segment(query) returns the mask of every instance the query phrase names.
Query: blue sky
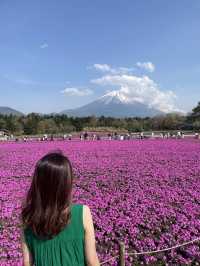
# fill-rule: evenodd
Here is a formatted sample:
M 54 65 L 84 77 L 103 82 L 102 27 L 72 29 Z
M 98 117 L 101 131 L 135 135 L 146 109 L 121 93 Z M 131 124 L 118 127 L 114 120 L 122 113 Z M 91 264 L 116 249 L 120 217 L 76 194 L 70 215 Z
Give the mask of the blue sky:
M 175 0 L 171 1 L 149 0 L 85 0 L 35 1 L 0 0 L 0 106 L 10 106 L 26 113 L 31 112 L 56 112 L 83 105 L 112 90 L 118 90 L 129 98 L 136 99 L 165 108 L 190 111 L 200 99 L 200 1 Z

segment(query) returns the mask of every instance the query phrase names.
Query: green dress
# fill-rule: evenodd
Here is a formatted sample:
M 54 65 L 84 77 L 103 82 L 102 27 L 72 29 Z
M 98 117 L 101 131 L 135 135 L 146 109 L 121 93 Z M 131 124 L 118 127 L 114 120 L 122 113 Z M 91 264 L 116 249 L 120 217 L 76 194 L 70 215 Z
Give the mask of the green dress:
M 71 209 L 71 221 L 58 235 L 53 238 L 49 240 L 42 240 L 38 238 L 34 234 L 30 228 L 25 229 L 24 232 L 25 240 L 31 253 L 33 257 L 34 265 L 37 266 L 85 266 L 86 264 L 84 253 L 84 239 L 83 216 L 83 205 L 77 204 L 72 204 Z

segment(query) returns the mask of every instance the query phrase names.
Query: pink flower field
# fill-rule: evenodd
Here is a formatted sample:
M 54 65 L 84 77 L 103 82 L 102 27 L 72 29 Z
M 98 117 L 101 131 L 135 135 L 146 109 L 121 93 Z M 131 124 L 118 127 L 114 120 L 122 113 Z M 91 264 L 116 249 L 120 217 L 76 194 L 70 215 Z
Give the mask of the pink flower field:
M 60 149 L 71 159 L 77 179 L 74 188 L 74 201 L 89 205 L 92 211 L 94 219 L 98 252 L 101 262 L 113 256 L 118 255 L 118 239 L 126 244 L 126 252 L 137 252 L 162 249 L 186 242 L 200 237 L 200 141 L 184 140 L 133 140 L 131 141 L 70 141 L 11 143 L 0 143 L 0 266 L 11 265 L 22 265 L 19 236 L 20 231 L 19 216 L 21 208 L 21 203 L 28 189 L 35 163 L 42 156 L 51 150 Z M 190 245 L 161 253 L 153 255 L 127 256 L 125 265 L 200 265 L 200 242 L 196 242 Z M 104 265 L 117 265 L 115 260 Z

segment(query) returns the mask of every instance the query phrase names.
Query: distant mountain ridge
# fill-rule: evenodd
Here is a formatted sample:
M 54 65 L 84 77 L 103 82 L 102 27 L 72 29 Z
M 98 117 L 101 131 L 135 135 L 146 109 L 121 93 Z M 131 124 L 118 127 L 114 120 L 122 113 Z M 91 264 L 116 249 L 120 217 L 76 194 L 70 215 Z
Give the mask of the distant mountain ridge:
M 61 114 L 65 114 L 69 116 L 75 116 L 79 117 L 88 116 L 94 115 L 98 117 L 101 116 L 108 116 L 121 118 L 126 117 L 153 117 L 153 116 L 165 114 L 165 113 L 155 108 L 149 106 L 145 104 L 138 101 L 129 101 L 121 94 L 117 91 L 111 91 L 94 101 L 78 108 L 66 110 L 62 111 Z
M 113 90 L 95 100 L 94 101 L 80 107 L 72 109 L 68 109 L 58 113 L 53 112 L 48 114 L 53 116 L 58 115 L 64 114 L 73 117 L 80 117 L 93 116 L 99 117 L 101 116 L 117 118 L 134 117 L 139 117 L 143 118 L 148 117 L 152 117 L 161 115 L 165 115 L 168 113 L 162 111 L 158 108 L 150 106 L 142 102 L 141 99 L 130 99 L 123 94 L 118 91 Z M 3 106 L 4 107 L 0 107 L 0 114 L 7 115 L 11 114 L 19 116 L 25 115 L 23 113 L 12 108 Z M 183 113 L 179 112 L 173 112 L 178 114 L 183 115 Z M 47 114 L 37 113 L 42 116 Z
M 10 114 L 18 116 L 20 116 L 25 115 L 21 112 L 16 110 L 9 107 L 1 106 L 0 107 L 0 114 L 6 115 L 10 115 Z

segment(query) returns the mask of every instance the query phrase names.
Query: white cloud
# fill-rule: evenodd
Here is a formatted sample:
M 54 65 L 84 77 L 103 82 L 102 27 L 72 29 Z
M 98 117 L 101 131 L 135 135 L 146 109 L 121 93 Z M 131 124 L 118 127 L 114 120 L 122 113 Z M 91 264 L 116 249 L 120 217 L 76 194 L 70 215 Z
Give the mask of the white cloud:
M 117 87 L 117 91 L 124 98 L 129 102 L 136 101 L 146 104 L 150 107 L 155 108 L 165 113 L 177 111 L 182 111 L 175 107 L 174 102 L 177 96 L 171 90 L 167 91 L 161 91 L 157 84 L 151 79 L 147 76 L 137 77 L 139 76 L 121 74 L 123 75 L 106 75 L 102 77 L 97 79 L 91 80 L 91 82 L 99 85 L 112 86 Z
M 48 43 L 42 43 L 40 46 L 41 50 L 42 49 L 48 48 Z
M 110 66 L 107 64 L 94 64 L 94 66 L 93 64 L 94 68 L 103 72 L 110 72 L 112 70 Z
M 154 72 L 155 70 L 155 65 L 151 62 L 138 62 L 137 61 L 136 66 L 142 69 L 146 70 L 150 72 Z
M 136 68 L 119 67 L 118 70 L 119 70 L 118 73 L 125 74 L 131 73 L 136 70 L 134 69 Z
M 93 67 L 97 70 L 103 72 L 105 72 L 113 74 L 124 74 L 128 73 L 126 74 L 133 72 L 135 69 L 136 68 L 120 67 L 116 67 L 116 68 L 109 66 L 111 65 L 105 64 L 94 64 Z
M 93 94 L 93 91 L 90 89 L 86 89 L 88 88 L 82 89 L 73 87 L 70 87 L 66 88 L 60 92 L 62 93 L 69 96 L 85 96 Z

